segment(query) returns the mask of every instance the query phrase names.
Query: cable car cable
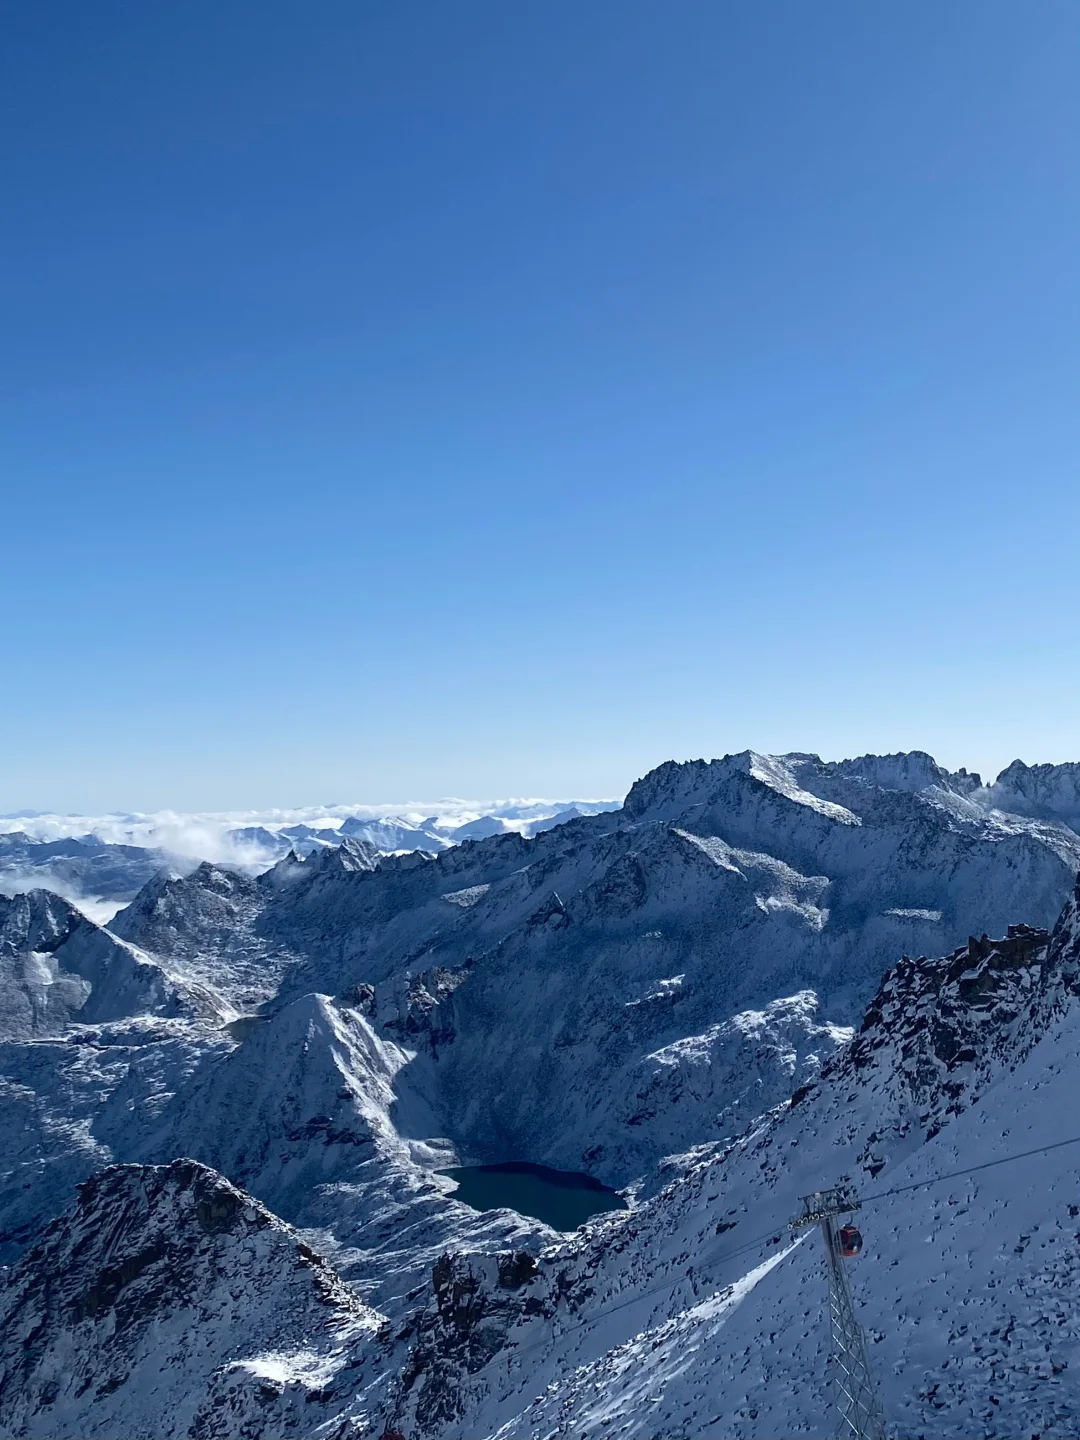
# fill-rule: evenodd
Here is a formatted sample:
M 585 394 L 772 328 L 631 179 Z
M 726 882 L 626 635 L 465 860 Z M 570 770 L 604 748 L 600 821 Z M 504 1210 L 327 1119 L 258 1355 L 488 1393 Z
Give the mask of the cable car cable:
M 861 1205 L 865 1205 L 888 1197 L 970 1174 L 1074 1144 L 1080 1143 L 1080 1136 L 1077 1136 L 972 1166 L 895 1188 L 862 1198 Z
M 512 1353 L 517 1356 L 542 1345 L 553 1345 L 562 1338 L 590 1325 L 596 1324 L 621 1310 L 652 1296 L 673 1290 L 686 1281 L 683 1275 L 677 1280 L 643 1291 L 600 1312 L 561 1330 L 555 1335 L 548 1335 L 527 1345 L 516 1346 Z M 705 1266 L 713 1266 L 734 1258 L 758 1246 L 764 1241 L 782 1232 L 785 1226 L 773 1227 L 738 1247 L 709 1258 L 702 1262 Z
M 936 1176 L 862 1198 L 861 1207 L 890 1197 L 983 1170 L 1075 1144 L 1080 1143 L 1080 1135 L 1071 1138 Z M 677 1280 L 640 1292 L 598 1313 L 527 1345 L 515 1346 L 507 1352 L 509 1360 L 544 1345 L 552 1346 L 563 1338 L 589 1326 L 596 1324 L 621 1310 L 650 1297 L 673 1290 L 686 1281 L 683 1275 Z M 773 1226 L 737 1247 L 706 1259 L 701 1263 L 708 1267 L 716 1266 L 753 1249 L 785 1229 L 786 1221 L 777 1226 Z M 507 1334 L 508 1345 L 512 1338 Z

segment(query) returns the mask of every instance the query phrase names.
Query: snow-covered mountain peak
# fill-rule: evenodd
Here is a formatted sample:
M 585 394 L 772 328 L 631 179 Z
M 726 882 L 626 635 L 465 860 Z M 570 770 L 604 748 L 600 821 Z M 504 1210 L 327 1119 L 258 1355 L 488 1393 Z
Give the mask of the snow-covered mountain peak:
M 816 811 L 831 820 L 848 825 L 860 825 L 861 819 L 845 807 L 823 799 L 797 782 L 798 762 L 794 758 L 765 756 L 750 752 L 748 773 L 751 777 L 790 801 Z
M 284 856 L 260 876 L 260 882 L 265 890 L 282 889 L 301 879 L 302 875 L 306 873 L 304 869 L 305 860 L 295 849 L 290 848 Z
M 966 771 L 954 776 L 925 752 L 913 751 L 886 755 L 866 755 L 853 759 L 836 762 L 824 767 L 839 775 L 859 779 L 876 788 L 916 792 L 932 788 L 951 789 L 958 777 L 966 788 L 970 782 L 974 787 L 978 786 L 979 776 L 968 776 Z M 823 763 L 813 757 L 815 763 L 819 766 Z
M 391 1079 L 407 1058 L 393 1043 L 379 1038 L 361 1014 L 336 1007 L 327 996 L 308 993 L 252 1027 L 239 1046 L 184 1087 L 163 1114 L 161 1128 L 149 1149 L 193 1154 L 236 1179 L 288 1217 L 298 1213 L 306 1191 L 324 1179 L 332 1179 L 379 1135 L 394 1136 L 387 1113 L 394 1100 Z
M 347 835 L 338 846 L 315 854 L 308 863 L 316 870 L 324 872 L 336 868 L 348 873 L 369 872 L 377 868 L 383 859 L 383 852 L 368 840 Z
M 10 1425 L 29 1434 L 170 1434 L 174 1422 L 189 1437 L 357 1434 L 397 1416 L 407 1436 L 792 1434 L 813 1432 L 824 1398 L 818 1260 L 809 1242 L 790 1251 L 778 1241 L 802 1194 L 847 1176 L 868 1195 L 867 1252 L 892 1248 L 876 1279 L 908 1378 L 889 1395 L 909 1433 L 931 1433 L 942 1383 L 917 1357 L 938 1296 L 963 1280 L 963 1265 L 922 1273 L 940 1234 L 973 1207 L 981 1179 L 926 1207 L 918 1244 L 908 1237 L 915 1200 L 891 1209 L 891 1187 L 992 1156 L 1024 1125 L 1059 1138 L 1075 1081 L 1080 903 L 1073 892 L 1080 840 L 1058 817 L 1004 808 L 969 775 L 947 772 L 922 752 L 827 763 L 805 752 L 773 757 L 752 753 L 659 767 L 636 784 L 624 809 L 568 816 L 553 829 L 524 802 L 507 814 L 280 815 L 249 843 L 298 846 L 257 877 L 215 862 L 151 880 L 107 931 L 48 894 L 0 904 L 0 1018 L 6 1027 L 0 1095 L 8 1113 L 0 1213 L 5 1258 L 17 1260 L 63 1203 L 62 1191 L 112 1161 L 138 1162 L 151 1178 L 182 1154 L 270 1207 L 278 1268 L 292 1274 L 290 1223 L 392 1321 L 376 1354 L 342 1351 L 300 1299 L 281 1301 L 293 1320 L 248 1347 L 239 1305 L 261 1306 L 264 1269 L 248 1229 L 207 1237 L 185 1211 L 203 1309 L 154 1310 L 138 1341 L 141 1372 L 183 1373 L 197 1408 L 172 1412 L 129 1366 L 109 1408 L 115 1357 L 103 1336 L 50 1311 L 41 1363 L 24 1386 L 37 1407 Z M 528 1159 L 624 1188 L 632 1207 L 565 1237 L 506 1209 L 477 1213 L 456 1199 L 446 1168 Z M 1068 1234 L 1023 1201 L 1023 1226 L 1048 1226 L 1041 1270 L 1017 1236 L 983 1217 L 964 1257 L 995 1235 L 979 1275 L 1056 1286 Z M 119 1265 L 158 1242 L 126 1180 L 108 1203 L 126 1216 Z M 99 1371 L 82 1395 L 44 1388 L 66 1353 L 85 1378 L 95 1345 Z M 994 1433 L 969 1427 L 974 1380 L 947 1380 L 966 1395 L 951 1434 Z M 367 1411 L 403 1365 L 412 1380 L 375 1419 Z M 193 1347 L 207 1303 L 214 1318 L 196 1364 Z M 896 1287 L 912 1266 L 922 1276 L 914 1299 Z M 963 1297 L 964 1325 L 983 1303 L 973 1291 Z M 1005 1346 L 980 1319 L 979 1345 Z
M 257 899 L 258 891 L 255 880 L 205 861 L 185 877 L 157 876 L 147 883 L 128 907 L 118 913 L 109 926 L 112 932 L 126 939 L 137 931 L 150 941 L 150 947 L 163 954 L 188 955 L 193 945 L 201 945 L 209 927 L 225 933 Z
M 809 990 L 819 999 L 813 1026 L 847 1026 L 859 1017 L 883 970 L 901 953 L 949 948 L 975 928 L 1000 928 L 1019 912 L 1049 924 L 1071 888 L 1076 862 L 1063 831 L 1050 836 L 1029 820 L 1000 824 L 959 795 L 950 809 L 939 786 L 885 789 L 804 755 L 771 760 L 749 752 L 720 761 L 662 765 L 639 783 L 623 811 L 580 818 L 530 839 L 509 832 L 442 851 L 378 858 L 372 850 L 325 850 L 302 862 L 287 859 L 256 883 L 239 877 L 227 896 L 206 870 L 165 888 L 176 913 L 163 917 L 140 900 L 116 920 L 116 929 L 149 951 L 182 952 L 201 965 L 234 975 L 243 956 L 254 981 L 279 982 L 277 1006 L 312 991 L 339 996 L 435 970 L 466 978 L 411 1015 L 412 1031 L 382 1032 L 427 1055 L 396 1086 L 421 1075 L 437 1115 L 435 1132 L 486 1162 L 514 1153 L 625 1185 L 677 1144 L 720 1138 L 758 1100 L 773 1104 L 785 1067 L 754 1062 L 749 1041 L 735 1059 L 741 1030 L 723 1031 L 733 1016 Z M 743 1098 L 720 1096 L 677 1042 L 722 1034 L 725 1060 L 718 1070 Z M 523 1091 L 514 1078 L 525 1054 L 536 1056 L 535 1081 Z M 918 756 L 904 772 L 909 778 L 941 778 Z M 798 1056 L 816 1054 L 809 1033 L 792 1043 Z M 681 1060 L 658 1070 L 648 1058 L 662 1051 Z M 490 1017 L 498 1015 L 502 1042 L 493 1047 Z M 740 1065 L 755 1077 L 745 1088 L 734 1077 Z M 894 763 L 880 778 L 899 780 Z
M 168 956 L 172 970 L 192 982 L 216 988 L 241 1013 L 254 1009 L 274 994 L 293 958 L 283 946 L 263 941 L 255 932 L 256 921 L 264 905 L 265 877 L 259 881 L 205 861 L 186 877 L 155 876 L 110 923 L 110 932 L 157 956 Z
M 822 762 L 814 755 L 769 756 L 746 750 L 713 761 L 666 762 L 635 783 L 628 794 L 622 810 L 629 819 L 671 820 L 697 807 L 741 808 L 762 803 L 770 796 L 814 812 L 832 822 L 850 826 L 861 824 L 859 816 L 843 805 L 821 796 L 804 783 L 803 775 L 823 771 Z
M 989 802 L 1005 811 L 1062 823 L 1077 831 L 1080 827 L 1080 763 L 1027 765 L 1018 759 L 1000 773 L 986 792 Z

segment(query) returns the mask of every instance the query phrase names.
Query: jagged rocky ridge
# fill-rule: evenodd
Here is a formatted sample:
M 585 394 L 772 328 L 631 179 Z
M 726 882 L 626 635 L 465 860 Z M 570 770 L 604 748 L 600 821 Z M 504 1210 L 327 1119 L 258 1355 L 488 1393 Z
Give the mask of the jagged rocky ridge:
M 467 1254 L 484 1291 L 502 1271 L 496 1253 L 535 1254 L 557 1237 L 507 1211 L 477 1216 L 454 1201 L 438 1170 L 455 1161 L 532 1158 L 634 1184 L 641 1209 L 596 1224 L 594 1244 L 634 1259 L 628 1272 L 598 1268 L 622 1294 L 664 1281 L 674 1256 L 700 1253 L 678 1216 L 710 1154 L 726 1153 L 747 1124 L 804 1090 L 794 1113 L 815 1122 L 833 1063 L 898 953 L 948 950 L 972 930 L 1001 932 L 1019 916 L 1049 926 L 1073 882 L 1080 842 L 1063 822 L 992 810 L 976 777 L 946 774 L 927 757 L 871 757 L 830 767 L 811 757 L 736 756 L 707 765 L 665 766 L 635 786 L 622 813 L 578 819 L 528 841 L 515 834 L 465 843 L 439 856 L 384 857 L 361 840 L 281 863 L 258 880 L 205 865 L 186 879 L 155 879 L 106 932 L 38 897 L 17 911 L 4 952 L 16 1020 L 1 1053 L 7 1163 L 0 1193 L 0 1239 L 14 1260 L 60 1207 L 68 1187 L 113 1160 L 162 1165 L 185 1153 L 225 1173 L 294 1225 L 417 1344 L 380 1365 L 381 1384 L 401 1364 L 417 1373 L 400 1405 L 410 1426 L 498 1425 L 456 1377 L 430 1393 L 462 1397 L 437 1413 L 415 1408 L 430 1385 L 416 1313 L 441 1250 Z M 889 1171 L 944 1143 L 968 1110 L 931 1136 L 895 1068 L 892 1042 L 850 1085 L 867 1100 L 858 1163 Z M 890 1036 L 908 1012 L 967 1016 L 956 1047 L 984 1056 L 990 1035 L 1023 1065 L 1023 1035 L 999 1014 L 981 1029 L 966 990 L 967 950 L 948 959 L 949 985 L 924 987 L 936 967 L 912 962 L 923 991 L 894 979 L 878 1007 Z M 81 1001 L 55 1008 L 46 980 L 82 977 Z M 42 979 L 44 1028 L 27 989 L 41 956 L 60 967 Z M 144 965 L 163 989 L 150 1005 L 134 983 Z M 803 1154 L 834 1170 L 838 1157 L 800 1137 Z M 937 1097 L 936 1072 L 916 1043 L 914 1063 Z M 760 1158 L 747 1168 L 744 1206 L 761 1181 Z M 640 1331 L 652 1309 L 636 1300 L 624 1308 Z M 514 1318 L 513 1286 L 496 1284 L 500 1305 Z M 675 1349 L 696 1332 L 696 1319 L 673 1332 Z M 727 1300 L 707 1324 L 735 1323 Z M 578 1423 L 583 1399 L 559 1392 Z M 521 1297 L 541 1296 L 543 1266 Z
M 364 1305 L 308 1245 L 258 1203 L 211 1170 L 184 1159 L 163 1167 L 115 1166 L 81 1185 L 76 1203 L 49 1227 L 0 1292 L 0 1432 L 45 1437 L 185 1436 L 197 1440 L 220 1436 L 313 1434 L 355 1400 L 355 1393 L 381 1356 L 377 1338 L 383 1319 Z
M 157 873 L 185 875 L 203 859 L 212 859 L 240 873 L 257 874 L 292 850 L 305 857 L 354 837 L 385 853 L 420 850 L 436 853 L 463 840 L 512 832 L 529 836 L 578 816 L 617 808 L 617 801 L 550 802 L 522 800 L 474 808 L 460 801 L 443 804 L 444 813 L 421 817 L 374 813 L 361 807 L 332 806 L 305 812 L 314 823 L 284 823 L 279 813 L 270 812 L 245 825 L 222 814 L 116 814 L 98 817 L 28 814 L 0 817 L 0 892 L 12 895 L 31 888 L 47 888 L 75 902 L 95 919 L 106 920 Z

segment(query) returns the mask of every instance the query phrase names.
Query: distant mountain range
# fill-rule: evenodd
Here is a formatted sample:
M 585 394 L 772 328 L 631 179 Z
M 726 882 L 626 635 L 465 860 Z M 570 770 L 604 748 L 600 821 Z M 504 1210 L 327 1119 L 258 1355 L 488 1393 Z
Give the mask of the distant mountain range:
M 93 817 L 28 812 L 0 818 L 0 894 L 12 894 L 36 886 L 48 888 L 81 906 L 94 919 L 106 920 L 133 897 L 152 874 L 163 872 L 173 876 L 188 874 L 204 859 L 250 874 L 258 874 L 291 851 L 303 857 L 353 836 L 386 853 L 425 850 L 434 854 L 464 840 L 506 833 L 530 835 L 577 817 L 619 807 L 619 801 L 555 801 L 533 800 L 482 803 L 453 800 L 426 806 L 330 806 L 259 814 L 199 813 L 115 814 Z

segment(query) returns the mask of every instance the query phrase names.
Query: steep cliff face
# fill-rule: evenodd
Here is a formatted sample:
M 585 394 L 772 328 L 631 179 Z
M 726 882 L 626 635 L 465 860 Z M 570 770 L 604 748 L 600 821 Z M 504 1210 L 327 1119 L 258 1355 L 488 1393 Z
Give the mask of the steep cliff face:
M 258 1203 L 207 1168 L 182 1159 L 164 1167 L 114 1166 L 81 1186 L 77 1202 L 53 1224 L 13 1272 L 0 1295 L 0 1428 L 4 1433 L 46 1437 L 184 1436 L 196 1439 L 257 1434 L 309 1434 L 343 1406 L 334 1386 L 347 1376 L 350 1403 L 365 1366 L 377 1353 L 381 1317 L 361 1303 L 316 1253 Z

